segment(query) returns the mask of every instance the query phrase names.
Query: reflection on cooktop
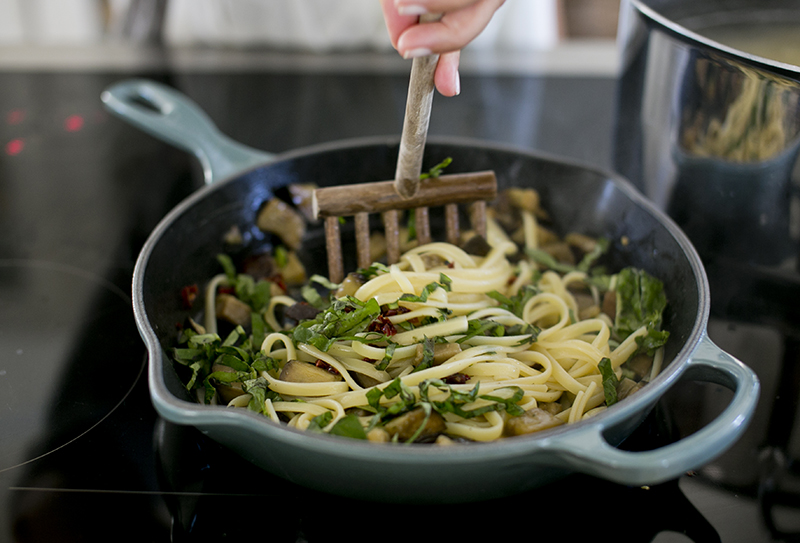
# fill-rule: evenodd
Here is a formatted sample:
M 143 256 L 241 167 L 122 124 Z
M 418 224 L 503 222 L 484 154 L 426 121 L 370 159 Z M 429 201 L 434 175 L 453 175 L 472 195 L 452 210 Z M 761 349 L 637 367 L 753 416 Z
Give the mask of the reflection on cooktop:
M 137 338 L 115 333 L 115 329 L 133 324 L 130 295 L 105 280 L 69 266 L 40 261 L 0 261 L 0 331 L 0 355 L 3 361 L 0 382 L 0 433 L 4 438 L 0 443 L 0 472 L 53 451 L 79 437 L 109 414 L 125 398 L 142 370 L 142 357 L 129 355 L 140 350 Z M 91 342 L 91 349 L 84 348 L 85 342 Z

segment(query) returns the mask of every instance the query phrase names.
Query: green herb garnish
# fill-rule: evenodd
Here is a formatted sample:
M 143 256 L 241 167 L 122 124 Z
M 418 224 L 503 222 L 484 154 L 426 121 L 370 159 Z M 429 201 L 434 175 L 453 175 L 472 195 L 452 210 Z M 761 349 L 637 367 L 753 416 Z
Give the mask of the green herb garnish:
M 617 393 L 618 379 L 611 365 L 611 360 L 608 358 L 603 358 L 598 365 L 602 378 L 602 382 L 605 400 L 607 406 L 611 406 L 618 401 Z

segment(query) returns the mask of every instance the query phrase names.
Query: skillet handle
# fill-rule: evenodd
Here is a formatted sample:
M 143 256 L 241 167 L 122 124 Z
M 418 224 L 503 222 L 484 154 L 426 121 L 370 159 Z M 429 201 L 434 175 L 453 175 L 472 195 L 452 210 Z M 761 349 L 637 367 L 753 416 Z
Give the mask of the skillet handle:
M 220 132 L 211 119 L 197 104 L 183 94 L 167 86 L 145 79 L 132 79 L 117 83 L 107 88 L 101 95 L 102 102 L 109 111 L 138 128 L 164 141 L 193 154 L 201 163 L 206 184 L 211 184 L 222 179 L 244 172 L 273 160 L 275 155 L 254 149 L 237 142 Z
M 558 450 L 572 469 L 600 477 L 626 485 L 637 486 L 661 483 L 678 477 L 709 462 L 724 452 L 740 438 L 750 421 L 759 397 L 760 385 L 757 376 L 751 369 L 715 345 L 705 334 L 684 370 L 690 371 L 693 380 L 718 384 L 733 390 L 734 395 L 730 403 L 718 417 L 698 431 L 674 443 L 650 451 L 632 452 L 620 450 L 609 444 L 602 435 L 606 428 L 614 424 L 589 425 L 579 433 L 567 432 L 553 439 L 552 448 Z

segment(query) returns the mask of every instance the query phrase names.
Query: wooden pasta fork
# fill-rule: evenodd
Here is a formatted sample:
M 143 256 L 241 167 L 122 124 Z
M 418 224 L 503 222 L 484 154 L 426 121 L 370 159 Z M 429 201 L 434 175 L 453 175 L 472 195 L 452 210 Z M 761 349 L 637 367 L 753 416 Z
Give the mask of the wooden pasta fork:
M 313 213 L 316 218 L 324 218 L 329 279 L 338 284 L 344 277 L 342 248 L 339 218 L 354 216 L 358 268 L 365 268 L 371 265 L 369 219 L 370 214 L 381 213 L 385 230 L 387 260 L 389 264 L 398 262 L 400 254 L 400 239 L 399 216 L 401 210 L 415 209 L 416 239 L 420 245 L 431 241 L 428 207 L 443 206 L 445 210 L 446 234 L 448 243 L 457 244 L 460 236 L 459 204 L 469 204 L 471 226 L 479 235 L 486 236 L 486 202 L 494 199 L 497 192 L 496 175 L 491 171 L 446 175 L 421 180 L 421 169 L 434 92 L 434 73 L 438 59 L 438 54 L 413 59 L 396 171 L 395 180 L 315 189 L 313 197 Z M 423 23 L 437 21 L 439 14 L 421 17 Z

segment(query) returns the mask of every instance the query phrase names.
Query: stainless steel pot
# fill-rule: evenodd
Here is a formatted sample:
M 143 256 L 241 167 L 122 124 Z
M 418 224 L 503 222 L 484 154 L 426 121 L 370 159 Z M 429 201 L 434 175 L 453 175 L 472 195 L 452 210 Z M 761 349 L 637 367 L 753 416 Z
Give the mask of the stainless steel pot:
M 622 51 L 622 73 L 619 86 L 614 168 L 628 178 L 658 206 L 676 220 L 703 258 L 720 257 L 757 264 L 776 265 L 799 253 L 800 193 L 791 176 L 800 150 L 800 67 L 745 52 L 712 40 L 704 35 L 720 25 L 741 24 L 754 27 L 772 23 L 795 23 L 800 30 L 800 5 L 794 0 L 622 0 L 618 40 Z
M 132 292 L 136 321 L 149 353 L 148 381 L 153 403 L 160 415 L 172 422 L 196 427 L 259 466 L 296 483 L 330 492 L 372 500 L 437 503 L 485 499 L 523 492 L 575 470 L 629 485 L 652 484 L 672 479 L 711 460 L 733 444 L 744 431 L 754 411 L 759 393 L 759 381 L 750 369 L 714 345 L 706 334 L 709 305 L 708 285 L 700 259 L 682 232 L 623 179 L 607 173 L 518 149 L 461 140 L 431 138 L 426 148 L 426 164 L 432 165 L 450 156 L 457 171 L 496 170 L 499 186 L 535 186 L 562 230 L 573 229 L 613 240 L 611 267 L 639 266 L 664 279 L 669 304 L 663 326 L 671 332 L 663 371 L 650 385 L 591 419 L 531 435 L 484 444 L 445 447 L 369 443 L 285 428 L 247 410 L 201 405 L 188 396 L 168 355 L 176 339 L 175 323 L 188 317 L 176 294 L 182 287 L 211 277 L 216 271 L 214 255 L 224 250 L 223 236 L 235 224 L 246 234 L 252 231 L 259 205 L 288 182 L 314 182 L 324 185 L 392 179 L 397 159 L 397 137 L 332 143 L 273 157 L 234 143 L 220 134 L 193 102 L 169 88 L 146 81 L 128 81 L 112 86 L 102 96 L 109 110 L 153 134 L 189 150 L 202 160 L 210 184 L 184 200 L 160 222 L 142 249 L 134 272 Z M 662 395 L 682 378 L 718 383 L 734 391 L 731 403 L 712 423 L 687 438 L 653 451 L 627 452 L 615 447 L 633 432 Z M 324 236 L 319 228 L 310 230 L 303 249 L 307 265 L 324 273 Z

